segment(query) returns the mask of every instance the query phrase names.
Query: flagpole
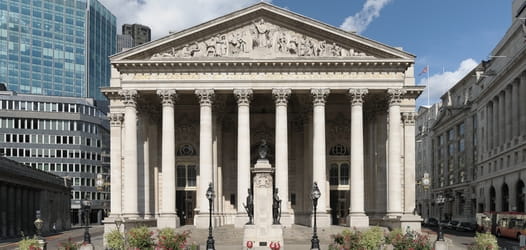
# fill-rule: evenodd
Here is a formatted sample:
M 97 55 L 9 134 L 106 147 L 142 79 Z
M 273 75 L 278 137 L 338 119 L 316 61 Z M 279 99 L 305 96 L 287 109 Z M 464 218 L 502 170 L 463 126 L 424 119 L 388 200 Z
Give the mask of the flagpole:
M 430 69 L 428 64 L 427 66 L 427 85 L 428 89 L 427 96 L 427 104 L 429 107 L 430 103 L 430 90 L 429 77 L 429 73 Z

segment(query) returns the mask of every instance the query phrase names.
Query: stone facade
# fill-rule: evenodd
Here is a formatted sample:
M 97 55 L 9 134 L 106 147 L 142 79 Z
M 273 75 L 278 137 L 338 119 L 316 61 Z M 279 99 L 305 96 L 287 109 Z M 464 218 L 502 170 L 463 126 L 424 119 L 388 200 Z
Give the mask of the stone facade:
M 111 133 L 112 203 L 109 225 L 115 217 L 125 217 L 127 221 L 140 220 L 155 221 L 159 227 L 193 224 L 199 227 L 208 227 L 208 201 L 204 195 L 210 182 L 216 191 L 213 215 L 215 225 L 233 224 L 240 228 L 249 220 L 243 204 L 251 183 L 251 169 L 258 158 L 257 149 L 263 140 L 269 145 L 268 159 L 274 170 L 273 183 L 283 201 L 281 223 L 287 226 L 294 224 L 310 225 L 312 218 L 312 202 L 310 195 L 313 182 L 317 182 L 322 194 L 318 204 L 318 226 L 325 227 L 331 224 L 341 224 L 359 227 L 368 226 L 370 222 L 400 226 L 409 225 L 419 231 L 420 218 L 413 216 L 415 196 L 414 189 L 414 113 L 415 99 L 423 89 L 415 85 L 413 73 L 414 56 L 405 52 L 335 28 L 265 3 L 258 4 L 113 56 L 111 86 L 103 90 L 110 100 Z
M 526 109 L 524 105 L 526 98 L 526 51 L 523 45 L 526 38 L 524 1 L 515 0 L 512 6 L 512 24 L 504 36 L 490 54 L 489 60 L 483 62 L 470 72 L 443 96 L 437 119 L 428 135 L 432 141 L 431 180 L 432 184 L 429 196 L 421 196 L 416 202 L 423 205 L 428 204 L 430 213 L 426 214 L 426 209 L 419 210 L 424 217 L 439 217 L 439 207 L 433 202 L 437 195 L 443 195 L 447 198 L 442 212 L 443 218 L 475 222 L 475 213 L 514 211 L 524 213 L 526 204 L 524 190 L 526 163 Z M 416 158 L 424 158 L 422 154 Z
M 60 231 L 69 230 L 71 226 L 70 219 L 70 195 L 71 181 L 49 173 L 29 167 L 0 156 L 0 200 L 2 201 L 0 205 L 0 239 L 21 237 L 21 235 L 30 236 L 34 234 L 36 230 L 33 223 L 36 219 L 36 211 L 41 210 L 41 218 L 44 222 L 42 232 L 47 233 L 53 230 Z

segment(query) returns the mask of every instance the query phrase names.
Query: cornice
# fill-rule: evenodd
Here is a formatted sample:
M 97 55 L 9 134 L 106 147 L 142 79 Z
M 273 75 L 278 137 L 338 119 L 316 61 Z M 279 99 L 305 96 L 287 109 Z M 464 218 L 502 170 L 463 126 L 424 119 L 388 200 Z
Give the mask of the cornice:
M 402 59 L 376 59 L 346 60 L 320 59 L 286 58 L 288 59 L 266 60 L 253 60 L 249 59 L 235 60 L 174 60 L 133 60 L 113 61 L 112 65 L 121 72 L 131 70 L 138 72 L 150 71 L 163 72 L 170 71 L 168 72 L 223 71 L 233 71 L 254 69 L 260 71 L 267 71 L 278 70 L 282 73 L 284 69 L 295 70 L 346 71 L 359 71 L 365 69 L 382 69 L 379 71 L 392 71 L 403 72 L 414 63 L 412 60 Z

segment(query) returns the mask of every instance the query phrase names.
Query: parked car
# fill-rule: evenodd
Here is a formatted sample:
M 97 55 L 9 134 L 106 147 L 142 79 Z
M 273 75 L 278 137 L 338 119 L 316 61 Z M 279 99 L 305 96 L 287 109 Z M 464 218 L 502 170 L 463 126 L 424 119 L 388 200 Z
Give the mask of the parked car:
M 435 218 L 428 218 L 425 224 L 430 227 L 434 227 L 438 226 L 438 220 Z
M 459 221 L 453 220 L 449 222 L 446 226 L 446 228 L 451 229 L 456 229 L 456 228 L 459 223 Z
M 461 222 L 456 226 L 456 230 L 459 231 L 463 231 L 472 232 L 476 231 L 477 225 L 473 223 L 467 222 Z

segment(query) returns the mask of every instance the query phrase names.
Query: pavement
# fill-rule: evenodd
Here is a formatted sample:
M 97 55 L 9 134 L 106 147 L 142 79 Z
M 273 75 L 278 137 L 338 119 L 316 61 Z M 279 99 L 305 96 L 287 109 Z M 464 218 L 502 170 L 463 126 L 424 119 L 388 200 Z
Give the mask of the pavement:
M 243 229 L 234 228 L 234 225 L 227 225 L 213 229 L 213 234 L 216 250 L 228 250 L 241 249 L 243 233 Z M 312 237 L 312 228 L 299 225 L 294 225 L 284 229 L 285 250 L 303 250 L 310 249 L 310 241 Z M 59 248 L 61 242 L 65 242 L 69 238 L 75 242 L 82 243 L 85 228 L 73 228 L 73 229 L 53 235 L 47 235 L 45 238 L 48 243 L 48 249 L 52 250 Z M 466 233 L 446 230 L 445 235 L 449 250 L 466 249 L 473 243 L 473 233 Z M 201 249 L 205 249 L 206 242 L 208 235 L 208 229 L 198 229 L 193 226 L 188 225 L 176 229 L 177 232 L 191 231 L 189 242 L 194 243 L 201 246 Z M 337 226 L 332 226 L 328 228 L 319 228 L 318 233 L 321 249 L 328 250 L 328 245 L 333 241 L 331 236 L 344 230 L 347 227 Z M 103 226 L 100 225 L 90 226 L 90 231 L 91 239 L 94 249 L 103 249 Z M 500 238 L 499 243 L 502 249 L 518 249 L 518 242 L 513 240 Z M 0 241 L 0 249 L 16 249 L 18 239 L 13 239 L 9 241 Z M 422 228 L 422 233 L 428 234 L 432 241 L 436 241 L 436 234 L 435 229 Z

